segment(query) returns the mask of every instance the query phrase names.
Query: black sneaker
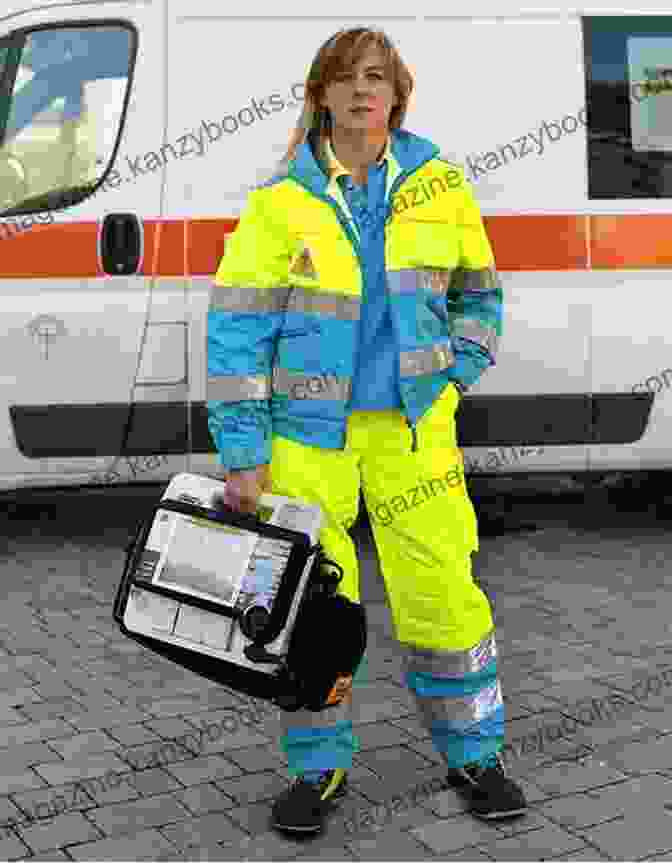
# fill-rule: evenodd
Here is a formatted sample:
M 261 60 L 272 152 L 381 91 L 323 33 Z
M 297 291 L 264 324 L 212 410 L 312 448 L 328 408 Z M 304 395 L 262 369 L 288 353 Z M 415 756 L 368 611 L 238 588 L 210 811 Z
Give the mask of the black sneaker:
M 475 816 L 485 819 L 497 819 L 518 816 L 525 813 L 527 805 L 523 792 L 515 782 L 506 776 L 504 765 L 498 755 L 494 754 L 488 760 L 485 765 L 471 764 L 448 771 L 448 783 L 466 798 L 470 806 L 470 810 Z
M 345 769 L 338 768 L 328 771 L 324 778 L 316 783 L 308 782 L 298 776 L 288 789 L 280 795 L 273 805 L 272 814 L 272 824 L 276 829 L 296 833 L 317 833 L 321 831 L 334 802 L 342 798 L 347 790 L 347 775 Z

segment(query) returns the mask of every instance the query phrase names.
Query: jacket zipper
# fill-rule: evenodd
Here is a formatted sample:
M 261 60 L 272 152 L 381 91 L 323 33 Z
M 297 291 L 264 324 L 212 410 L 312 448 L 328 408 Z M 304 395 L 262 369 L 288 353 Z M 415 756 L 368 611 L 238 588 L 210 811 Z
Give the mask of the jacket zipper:
M 387 225 L 391 221 L 393 209 L 391 204 L 394 195 L 403 182 L 414 172 L 411 171 L 399 173 L 400 174 L 393 183 L 390 189 L 389 200 L 388 204 L 389 210 L 384 226 L 384 231 L 386 231 Z M 415 425 L 406 415 L 405 421 L 410 430 L 412 438 L 411 452 L 414 453 L 418 451 L 417 430 Z M 413 168 L 413 171 L 417 171 L 424 163 Z M 398 350 L 400 354 L 400 344 L 398 340 Z M 385 246 L 387 245 L 385 237 Z

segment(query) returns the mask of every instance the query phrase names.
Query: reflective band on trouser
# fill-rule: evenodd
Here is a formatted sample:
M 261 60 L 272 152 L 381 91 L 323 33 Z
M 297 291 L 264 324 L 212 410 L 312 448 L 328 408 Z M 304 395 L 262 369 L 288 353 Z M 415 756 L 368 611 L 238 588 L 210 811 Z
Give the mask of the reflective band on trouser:
M 438 345 L 414 351 L 400 352 L 400 375 L 404 377 L 425 375 L 447 369 L 455 364 L 455 357 L 449 345 Z
M 357 739 L 352 732 L 352 704 L 350 699 L 346 702 L 319 712 L 304 710 L 293 712 L 282 712 L 281 721 L 284 733 L 280 740 L 281 747 L 287 756 L 289 774 L 294 776 L 313 769 L 325 770 L 336 768 L 349 769 L 352 765 L 352 756 L 359 748 Z
M 497 650 L 494 630 L 472 648 L 454 651 L 422 648 L 416 647 L 408 647 L 404 660 L 404 669 L 407 674 L 429 674 L 447 678 L 451 677 L 460 678 L 465 675 L 481 672 L 487 666 L 497 657 Z
M 273 392 L 293 399 L 334 400 L 346 401 L 350 398 L 351 382 L 351 377 L 339 377 L 326 374 L 316 374 L 290 373 L 284 369 L 276 366 L 273 371 Z
M 410 268 L 387 272 L 387 282 L 389 293 L 394 294 L 412 293 L 418 291 L 428 291 L 440 295 L 444 294 L 452 284 L 453 275 L 456 271 L 452 269 Z
M 271 392 L 271 381 L 269 377 L 264 375 L 245 376 L 228 375 L 208 376 L 206 390 L 206 401 L 238 402 L 244 400 L 264 400 L 270 398 Z
M 407 667 L 412 666 L 416 671 L 406 673 L 407 684 L 416 701 L 422 724 L 431 735 L 433 744 L 443 757 L 449 767 L 458 767 L 468 763 L 479 762 L 491 754 L 501 751 L 504 743 L 504 710 L 500 684 L 497 678 L 497 661 L 495 655 L 480 669 L 460 674 L 456 673 L 460 667 L 479 665 L 486 660 L 489 652 L 482 641 L 475 649 L 480 651 L 479 656 L 465 657 L 465 652 L 458 652 L 450 659 L 447 651 L 439 651 L 423 666 L 417 651 L 407 659 Z M 442 656 L 445 660 L 445 670 L 439 671 L 437 667 Z
M 487 267 L 487 268 L 475 270 L 468 270 L 463 268 L 459 268 L 454 271 L 454 275 L 451 287 L 459 291 L 474 292 L 484 292 L 497 290 L 500 286 L 500 282 L 494 267 Z
M 284 311 L 287 301 L 289 289 L 285 287 L 279 287 L 265 288 L 222 286 L 215 283 L 211 289 L 209 311 L 219 311 L 249 313 L 263 313 Z
M 322 292 L 313 291 L 299 287 L 292 287 L 287 304 L 287 313 L 293 312 L 318 315 L 356 322 L 360 320 L 361 302 L 359 298 Z
M 485 326 L 478 321 L 466 318 L 458 318 L 453 321 L 451 325 L 451 335 L 461 337 L 476 342 L 493 355 L 497 352 L 498 337 L 493 328 Z

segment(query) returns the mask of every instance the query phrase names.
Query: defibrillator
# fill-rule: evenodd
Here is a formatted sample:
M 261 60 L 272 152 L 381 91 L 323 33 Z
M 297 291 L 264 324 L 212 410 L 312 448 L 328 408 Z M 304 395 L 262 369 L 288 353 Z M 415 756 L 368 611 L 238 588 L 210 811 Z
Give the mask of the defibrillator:
M 178 474 L 138 527 L 134 539 L 129 543 L 112 615 L 123 633 L 148 649 L 200 675 L 241 693 L 271 701 L 284 710 L 324 710 L 341 703 L 348 693 L 366 647 L 366 616 L 362 606 L 337 593 L 343 574 L 341 567 L 327 557 L 317 539 L 323 517 L 320 508 L 301 501 L 262 494 L 255 514 L 240 514 L 216 501 L 224 498 L 225 482 L 192 474 Z

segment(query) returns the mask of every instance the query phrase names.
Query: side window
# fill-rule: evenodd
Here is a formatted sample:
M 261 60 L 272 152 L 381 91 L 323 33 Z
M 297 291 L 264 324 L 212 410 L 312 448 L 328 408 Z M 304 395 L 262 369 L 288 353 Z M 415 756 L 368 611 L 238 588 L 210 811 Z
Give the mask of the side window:
M 3 77 L 3 73 L 6 67 L 8 61 L 9 55 L 9 46 L 7 42 L 0 40 L 0 83 Z
M 12 47 L 18 46 L 12 60 L 0 41 L 0 71 L 5 56 L 5 80 L 13 81 L 13 85 L 0 100 L 0 121 L 4 102 L 5 123 L 0 125 L 0 176 L 3 180 L 0 192 L 0 216 L 56 209 L 78 203 L 93 192 L 111 166 L 120 137 L 136 46 L 136 31 L 120 23 L 112 24 L 42 29 L 15 34 Z
M 595 199 L 672 198 L 672 16 L 620 16 L 583 18 L 587 102 L 588 160 L 588 198 Z
M 16 56 L 16 50 L 12 51 L 12 41 L 11 37 L 0 39 L 0 143 L 4 135 L 4 131 L 10 106 L 13 77 L 12 70 L 15 65 L 12 61 L 13 56 Z

